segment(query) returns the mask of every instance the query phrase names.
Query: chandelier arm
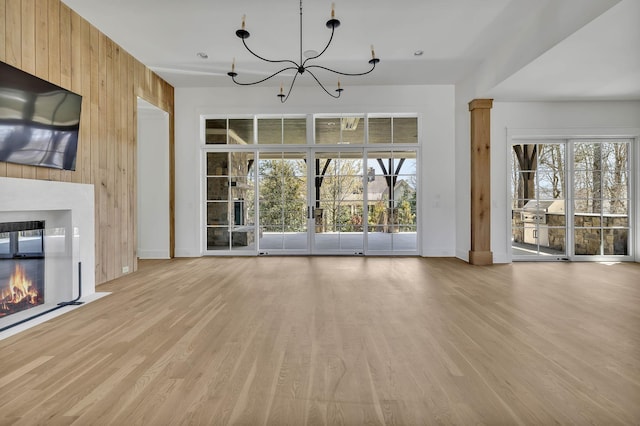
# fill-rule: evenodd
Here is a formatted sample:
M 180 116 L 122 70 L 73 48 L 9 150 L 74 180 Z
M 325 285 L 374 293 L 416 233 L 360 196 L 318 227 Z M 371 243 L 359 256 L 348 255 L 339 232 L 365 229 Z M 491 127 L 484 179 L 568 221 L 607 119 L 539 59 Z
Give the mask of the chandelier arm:
M 314 79 L 323 90 L 330 96 L 334 98 L 339 98 L 342 90 L 338 91 L 338 95 L 335 95 L 329 92 L 326 88 L 320 81 L 307 67 L 307 71 Z
M 332 28 L 331 35 L 326 45 L 322 51 L 318 54 L 314 56 L 306 58 L 302 64 L 302 67 L 305 67 L 306 63 L 310 60 L 318 58 L 322 55 L 323 55 L 330 45 L 334 36 L 335 28 L 333 25 Z
M 323 66 L 317 65 L 310 65 L 305 67 L 306 70 L 309 71 L 309 68 L 317 68 L 332 72 L 336 74 L 347 76 L 362 76 L 371 73 L 375 68 L 376 63 L 374 61 L 372 64 L 372 68 L 369 70 L 365 72 L 359 73 L 348 73 L 335 70 Z
M 296 70 L 297 72 L 298 68 L 296 67 L 287 67 L 280 70 L 261 80 L 249 83 L 237 82 L 235 76 L 231 76 L 234 83 L 238 85 L 245 86 L 255 85 L 263 82 L 268 80 L 285 71 L 290 70 Z
M 289 97 L 291 93 L 294 86 L 296 80 L 299 74 L 297 73 L 296 73 L 293 78 L 289 89 L 285 98 L 281 94 L 280 97 L 281 103 L 284 103 Z
M 243 44 L 248 51 L 254 56 L 266 62 L 275 63 L 290 63 L 294 65 L 297 70 L 300 66 L 295 62 L 291 60 L 273 60 L 265 58 L 257 54 L 250 49 L 246 43 L 245 39 L 242 39 Z

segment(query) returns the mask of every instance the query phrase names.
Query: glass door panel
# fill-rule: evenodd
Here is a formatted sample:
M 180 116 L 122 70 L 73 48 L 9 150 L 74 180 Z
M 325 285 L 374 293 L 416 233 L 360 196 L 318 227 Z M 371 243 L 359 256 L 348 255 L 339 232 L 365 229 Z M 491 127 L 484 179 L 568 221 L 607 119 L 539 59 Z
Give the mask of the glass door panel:
M 358 254 L 364 252 L 363 223 L 365 219 L 363 210 L 364 202 L 363 171 L 364 162 L 362 150 L 344 151 L 326 151 L 314 152 L 314 183 L 315 195 L 313 205 L 315 222 L 313 251 L 317 253 L 336 253 L 345 252 Z
M 397 223 L 397 227 L 392 234 L 392 247 L 393 251 L 417 251 L 417 151 L 393 151 L 393 160 L 394 169 L 392 177 L 393 191 L 393 219 Z
M 253 169 L 255 154 L 251 152 L 206 152 L 205 157 L 207 175 L 205 188 L 206 204 L 205 212 L 206 222 L 206 251 L 234 250 L 255 251 L 255 209 L 254 205 L 255 193 L 255 173 Z
M 261 152 L 258 164 L 259 189 L 259 211 L 260 229 L 259 250 L 264 253 L 275 252 L 308 252 L 307 166 L 306 160 L 307 156 L 306 152 Z
M 229 208 L 231 221 L 230 227 L 231 250 L 248 250 L 255 251 L 256 245 L 255 199 L 255 154 L 252 152 L 231 152 L 230 157 L 229 196 Z
M 417 151 L 372 151 L 367 153 L 367 197 L 368 225 L 367 246 L 369 252 L 412 251 L 417 250 Z
M 581 141 L 574 143 L 573 185 L 574 197 L 574 254 L 578 256 L 587 255 L 606 256 L 611 255 L 626 256 L 630 255 L 629 244 L 630 225 L 629 220 L 629 141 L 605 140 Z
M 512 255 L 517 259 L 558 257 L 563 259 L 567 253 L 566 213 L 565 144 L 559 143 L 548 143 L 542 144 L 531 143 L 512 145 L 512 168 L 513 172 L 511 184 L 512 212 Z
M 230 246 L 228 235 L 229 216 L 228 205 L 229 193 L 228 189 L 229 185 L 228 168 L 228 152 L 208 152 L 206 155 L 206 169 L 207 173 L 206 182 L 206 250 L 228 250 Z

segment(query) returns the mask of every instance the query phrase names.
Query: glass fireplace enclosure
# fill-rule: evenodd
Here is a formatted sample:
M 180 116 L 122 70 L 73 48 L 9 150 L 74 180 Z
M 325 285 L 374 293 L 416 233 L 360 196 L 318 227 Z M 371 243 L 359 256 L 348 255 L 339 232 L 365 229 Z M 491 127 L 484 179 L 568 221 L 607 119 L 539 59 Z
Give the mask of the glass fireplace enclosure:
M 314 116 L 231 118 L 204 119 L 203 174 L 203 251 L 207 254 L 340 254 L 349 255 L 372 254 L 418 254 L 418 175 L 419 171 L 418 120 L 417 116 Z
M 44 236 L 44 222 L 38 221 L 28 221 L 26 222 L 16 222 L 0 223 L 0 319 L 44 303 Z
M 632 249 L 633 224 L 631 175 L 631 139 L 601 138 L 555 140 L 519 140 L 511 145 L 512 171 L 510 186 L 512 205 L 511 242 L 513 260 L 631 260 L 633 256 Z

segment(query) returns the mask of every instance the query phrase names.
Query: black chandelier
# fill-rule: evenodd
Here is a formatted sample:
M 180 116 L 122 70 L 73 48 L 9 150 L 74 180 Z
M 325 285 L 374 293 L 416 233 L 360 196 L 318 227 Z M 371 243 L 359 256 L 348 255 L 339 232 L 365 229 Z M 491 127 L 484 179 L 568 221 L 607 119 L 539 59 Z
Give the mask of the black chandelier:
M 286 95 L 284 92 L 284 86 L 281 84 L 279 93 L 277 95 L 282 103 L 288 99 L 298 76 L 308 72 L 318 84 L 326 93 L 334 98 L 339 98 L 343 90 L 339 78 L 337 84 L 336 94 L 331 93 L 321 82 L 311 69 L 322 69 L 339 75 L 348 76 L 361 76 L 371 73 L 375 68 L 376 64 L 380 62 L 380 58 L 376 58 L 373 46 L 371 46 L 371 53 L 372 57 L 368 62 L 371 66 L 370 70 L 359 73 L 351 73 L 343 72 L 319 65 L 308 64 L 309 61 L 316 59 L 323 55 L 330 45 L 333 39 L 335 29 L 340 26 L 340 21 L 335 18 L 335 7 L 332 3 L 331 18 L 326 23 L 327 28 L 331 29 L 331 35 L 325 47 L 320 53 L 312 52 L 303 60 L 303 21 L 302 0 L 300 0 L 300 61 L 296 62 L 292 60 L 273 60 L 265 58 L 255 53 L 247 45 L 246 40 L 251 35 L 245 28 L 245 16 L 243 16 L 241 29 L 236 30 L 236 35 L 241 39 L 244 46 L 252 55 L 264 61 L 272 63 L 287 63 L 292 65 L 285 67 L 263 79 L 252 82 L 241 82 L 235 79 L 239 75 L 235 71 L 235 57 L 232 63 L 231 71 L 227 73 L 232 79 L 234 83 L 243 86 L 255 85 L 266 81 L 286 71 L 292 70 L 296 71 Z

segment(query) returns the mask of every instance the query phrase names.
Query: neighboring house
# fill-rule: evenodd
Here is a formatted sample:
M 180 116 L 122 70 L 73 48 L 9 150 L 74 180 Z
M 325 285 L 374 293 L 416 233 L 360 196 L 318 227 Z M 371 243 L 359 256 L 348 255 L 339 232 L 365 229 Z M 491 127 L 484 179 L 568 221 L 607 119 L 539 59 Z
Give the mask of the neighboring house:
M 377 223 L 386 223 L 388 215 L 387 208 L 388 210 L 389 190 L 387 182 L 384 176 L 374 176 L 370 174 L 367 186 L 367 198 L 369 215 L 374 214 L 376 204 L 380 202 L 384 202 L 384 214 L 377 213 L 381 216 L 373 221 Z M 396 183 L 393 193 L 393 197 L 394 201 L 393 205 L 394 209 L 398 208 L 401 200 L 410 198 L 416 191 L 405 179 L 399 179 Z M 355 192 L 344 197 L 341 201 L 343 207 L 349 206 L 351 215 L 359 215 L 359 208 L 362 204 L 364 197 L 363 192 Z

